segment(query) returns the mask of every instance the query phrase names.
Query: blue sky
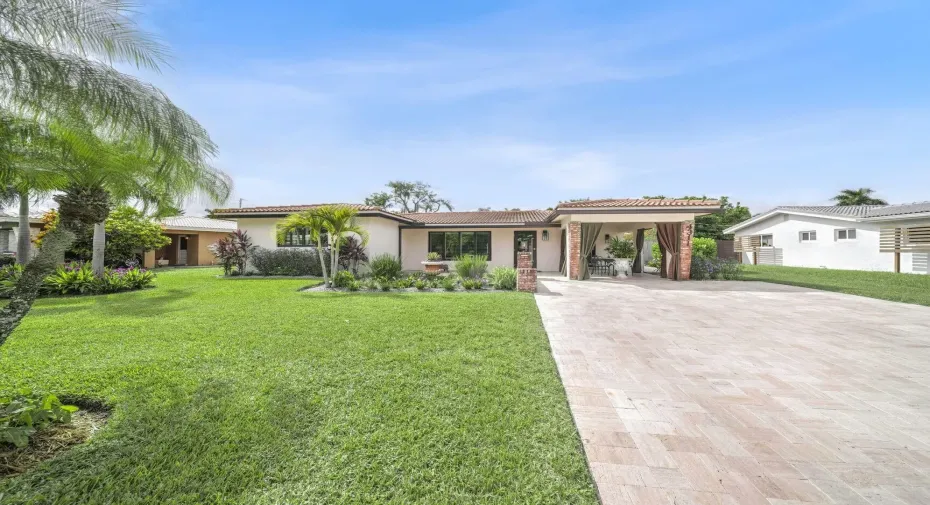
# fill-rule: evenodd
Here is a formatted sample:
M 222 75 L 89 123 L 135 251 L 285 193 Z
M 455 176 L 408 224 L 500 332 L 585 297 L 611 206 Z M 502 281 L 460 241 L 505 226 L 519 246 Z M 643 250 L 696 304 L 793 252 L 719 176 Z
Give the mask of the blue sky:
M 728 195 L 758 212 L 779 204 L 824 203 L 841 188 L 869 186 L 891 202 L 930 200 L 930 57 L 930 1 L 738 1 L 566 2 L 262 1 L 160 0 L 145 7 L 139 19 L 172 49 L 174 66 L 159 75 L 146 75 L 206 126 L 222 149 L 216 164 L 232 175 L 246 206 L 344 201 L 356 203 L 391 179 L 423 180 L 433 185 L 460 210 L 490 207 L 544 208 L 569 198 L 701 195 Z

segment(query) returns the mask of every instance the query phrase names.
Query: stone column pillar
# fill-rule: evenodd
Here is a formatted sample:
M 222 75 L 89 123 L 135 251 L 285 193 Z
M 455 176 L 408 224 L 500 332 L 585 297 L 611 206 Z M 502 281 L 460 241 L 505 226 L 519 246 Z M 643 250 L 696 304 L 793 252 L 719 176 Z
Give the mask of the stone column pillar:
M 679 280 L 689 280 L 692 255 L 692 244 L 694 221 L 686 221 L 681 223 L 680 247 L 679 262 Z
M 568 246 L 567 250 L 568 260 L 568 268 L 569 278 L 573 280 L 579 280 L 580 274 L 580 237 L 581 223 L 577 222 L 570 222 L 568 225 Z
M 529 292 L 536 292 L 537 286 L 537 272 L 533 265 L 532 253 L 528 252 L 519 252 L 517 258 L 517 287 L 518 291 Z

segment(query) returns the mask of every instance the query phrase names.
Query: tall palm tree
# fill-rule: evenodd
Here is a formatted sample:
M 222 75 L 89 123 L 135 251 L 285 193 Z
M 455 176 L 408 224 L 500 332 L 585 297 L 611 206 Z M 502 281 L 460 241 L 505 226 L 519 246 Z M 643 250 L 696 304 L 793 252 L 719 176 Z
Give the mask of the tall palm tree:
M 875 191 L 869 188 L 860 188 L 858 189 L 844 189 L 837 195 L 830 200 L 836 201 L 838 206 L 874 205 L 887 205 L 887 201 L 883 199 L 870 197 Z
M 305 229 L 309 236 L 310 241 L 317 244 L 316 248 L 318 253 L 325 285 L 330 284 L 324 251 L 324 238 L 326 235 L 326 229 L 324 221 L 318 207 L 290 215 L 278 225 L 277 231 L 279 244 L 283 242 L 287 233 Z
M 358 213 L 357 209 L 351 207 L 338 205 L 318 207 L 317 212 L 329 236 L 331 271 L 334 276 L 338 268 L 339 252 L 341 244 L 350 233 L 359 236 L 362 248 L 367 244 L 369 236 L 366 230 L 358 224 L 356 217 Z
M 59 205 L 59 226 L 45 237 L 38 253 L 25 267 L 6 307 L 0 310 L 0 346 L 30 309 L 43 280 L 60 262 L 76 234 L 106 219 L 111 204 L 109 192 L 99 179 L 99 171 L 73 164 L 75 156 L 93 148 L 104 154 L 108 143 L 130 141 L 145 147 L 153 159 L 175 168 L 183 162 L 192 167 L 205 167 L 216 152 L 216 147 L 203 127 L 177 106 L 159 89 L 116 70 L 111 64 L 121 62 L 155 70 L 167 60 L 164 48 L 140 31 L 130 17 L 129 4 L 121 0 L 0 0 L 0 114 L 29 121 L 39 129 L 60 123 L 56 137 L 63 145 L 49 150 L 61 160 L 49 167 L 64 174 L 68 183 L 55 198 Z M 5 150 L 11 143 L 10 138 L 0 138 L 0 187 L 14 186 L 20 171 L 14 163 L 16 156 Z M 24 139 L 34 145 L 31 137 Z

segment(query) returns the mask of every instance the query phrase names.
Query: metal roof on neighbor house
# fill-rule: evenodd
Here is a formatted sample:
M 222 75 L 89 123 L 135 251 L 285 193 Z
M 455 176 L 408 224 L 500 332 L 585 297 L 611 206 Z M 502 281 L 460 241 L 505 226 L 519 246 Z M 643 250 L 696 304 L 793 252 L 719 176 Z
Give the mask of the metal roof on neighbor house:
M 759 216 L 772 212 L 781 211 L 816 214 L 827 216 L 856 217 L 866 218 L 871 210 L 880 208 L 884 206 L 864 205 L 861 206 L 780 206 L 758 215 Z
M 919 214 L 930 213 L 930 201 L 918 202 L 907 204 L 890 205 L 877 207 L 869 210 L 867 217 L 872 218 L 913 214 Z
M 237 230 L 237 223 L 234 221 L 187 216 L 179 216 L 161 220 L 160 223 L 164 228 L 172 230 L 214 231 L 219 232 L 231 232 Z

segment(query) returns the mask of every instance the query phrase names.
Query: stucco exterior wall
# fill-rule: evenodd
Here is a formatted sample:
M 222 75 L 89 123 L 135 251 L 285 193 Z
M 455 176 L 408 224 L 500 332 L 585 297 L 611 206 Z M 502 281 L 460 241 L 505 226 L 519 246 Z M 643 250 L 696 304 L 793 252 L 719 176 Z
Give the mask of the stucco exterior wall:
M 560 251 L 560 229 L 556 227 L 547 228 L 408 228 L 402 230 L 402 262 L 404 270 L 422 270 L 424 266 L 420 263 L 425 260 L 428 252 L 428 233 L 440 231 L 491 231 L 491 258 L 489 262 L 491 268 L 498 266 L 515 267 L 514 258 L 514 231 L 537 231 L 537 269 L 541 271 L 554 272 L 558 271 Z M 543 240 L 543 230 L 548 230 L 550 238 L 546 241 Z
M 358 224 L 369 233 L 369 239 L 366 250 L 370 258 L 381 254 L 388 253 L 396 257 L 398 253 L 398 246 L 399 242 L 398 231 L 400 223 L 392 220 L 379 217 L 358 217 Z M 238 228 L 248 233 L 255 245 L 269 249 L 277 249 L 277 226 L 284 218 L 255 217 L 257 218 L 236 218 Z
M 881 227 L 893 227 L 894 223 L 858 222 L 835 219 L 781 214 L 759 222 L 737 232 L 736 236 L 773 235 L 773 247 L 783 249 L 783 266 L 879 271 L 894 271 L 894 255 L 890 253 L 879 253 L 879 235 Z M 901 272 L 906 273 L 926 273 L 926 261 L 922 254 L 901 253 Z M 835 230 L 856 228 L 856 240 L 835 240 Z M 799 237 L 801 231 L 816 231 L 817 241 L 801 242 Z M 752 255 L 744 253 L 743 262 L 752 263 Z M 913 222 L 909 226 L 917 226 Z

